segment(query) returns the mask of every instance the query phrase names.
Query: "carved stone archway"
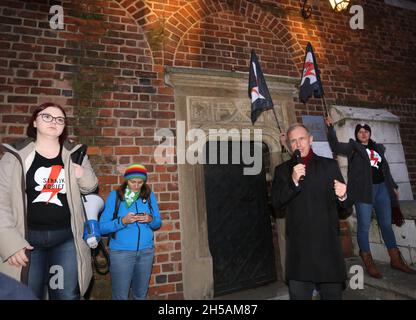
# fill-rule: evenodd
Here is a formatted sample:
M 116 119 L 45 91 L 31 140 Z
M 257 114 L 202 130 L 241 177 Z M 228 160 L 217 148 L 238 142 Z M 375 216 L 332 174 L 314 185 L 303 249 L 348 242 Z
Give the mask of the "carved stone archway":
M 250 101 L 247 95 L 248 74 L 243 73 L 216 71 L 201 69 L 194 69 L 166 67 L 165 72 L 165 82 L 175 88 L 175 105 L 176 121 L 185 121 L 185 131 L 195 128 L 203 130 L 207 140 L 210 140 L 209 129 L 236 129 L 240 134 L 243 129 L 262 129 L 262 141 L 267 144 L 270 151 L 270 171 L 267 176 L 271 177 L 275 167 L 281 162 L 281 148 L 275 119 L 271 111 L 264 112 L 253 127 L 250 120 Z M 213 297 L 213 266 L 208 244 L 207 215 L 206 211 L 203 168 L 203 164 L 190 165 L 186 163 L 178 165 L 180 223 L 184 294 L 185 299 L 208 299 Z M 268 87 L 275 105 L 275 110 L 283 130 L 287 129 L 288 125 L 296 120 L 293 98 L 296 91 L 295 84 L 299 80 L 287 77 L 272 77 L 266 76 Z M 279 237 L 280 254 L 282 252 L 284 235 Z M 177 145 L 177 154 L 187 151 Z M 184 147 L 187 148 L 192 142 L 186 142 Z M 240 135 L 231 138 L 240 139 Z

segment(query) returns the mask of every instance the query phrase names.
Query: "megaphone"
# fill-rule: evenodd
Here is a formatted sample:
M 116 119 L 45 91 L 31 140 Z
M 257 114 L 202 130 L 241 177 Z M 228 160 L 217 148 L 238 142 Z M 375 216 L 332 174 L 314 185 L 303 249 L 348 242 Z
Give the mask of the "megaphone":
M 82 196 L 82 200 L 85 213 L 86 217 L 86 221 L 84 225 L 84 231 L 83 238 L 87 243 L 87 244 L 91 249 L 95 249 L 97 247 L 101 237 L 101 233 L 99 227 L 98 221 L 98 217 L 99 213 L 103 210 L 104 206 L 104 202 L 102 198 L 95 194 L 87 194 L 89 195 Z

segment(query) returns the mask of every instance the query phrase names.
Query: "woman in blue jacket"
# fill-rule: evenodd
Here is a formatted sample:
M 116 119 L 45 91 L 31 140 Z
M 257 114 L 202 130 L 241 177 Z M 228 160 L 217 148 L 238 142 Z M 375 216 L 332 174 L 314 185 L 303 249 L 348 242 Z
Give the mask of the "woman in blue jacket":
M 153 236 L 153 231 L 161 227 L 161 221 L 157 201 L 155 196 L 146 182 L 147 178 L 147 171 L 145 167 L 139 164 L 135 164 L 128 166 L 124 174 L 125 182 L 116 190 L 111 192 L 108 196 L 104 210 L 100 218 L 100 229 L 103 234 L 111 234 L 109 246 L 110 250 L 110 270 L 112 285 L 112 300 L 128 300 L 129 292 L 131 286 L 133 299 L 137 300 L 146 298 L 153 262 L 154 253 Z

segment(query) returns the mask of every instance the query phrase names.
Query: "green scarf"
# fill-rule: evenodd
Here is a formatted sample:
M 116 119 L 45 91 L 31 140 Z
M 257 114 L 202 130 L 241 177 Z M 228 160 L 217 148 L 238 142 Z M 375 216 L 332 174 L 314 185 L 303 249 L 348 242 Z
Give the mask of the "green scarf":
M 125 192 L 124 197 L 124 198 L 126 202 L 126 207 L 128 208 L 138 199 L 140 195 L 140 191 L 136 192 L 131 191 L 127 185 Z

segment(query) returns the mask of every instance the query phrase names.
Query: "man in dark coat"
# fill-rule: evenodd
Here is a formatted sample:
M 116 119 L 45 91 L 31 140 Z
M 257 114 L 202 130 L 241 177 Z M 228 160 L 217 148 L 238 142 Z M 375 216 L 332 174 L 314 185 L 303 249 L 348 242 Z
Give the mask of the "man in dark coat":
M 337 163 L 335 160 L 317 156 L 311 149 L 313 139 L 306 127 L 300 124 L 296 124 L 291 126 L 287 132 L 288 145 L 293 153 L 296 149 L 300 151 L 301 161 L 291 159 L 276 167 L 272 190 L 272 202 L 275 209 L 285 213 L 286 221 L 286 280 L 289 286 L 290 299 L 311 299 L 313 290 L 317 289 L 320 293 L 321 299 L 342 299 L 342 292 L 345 287 L 346 275 L 346 270 L 341 243 L 339 237 L 339 228 L 338 207 L 350 207 L 347 195 L 347 189 Z

